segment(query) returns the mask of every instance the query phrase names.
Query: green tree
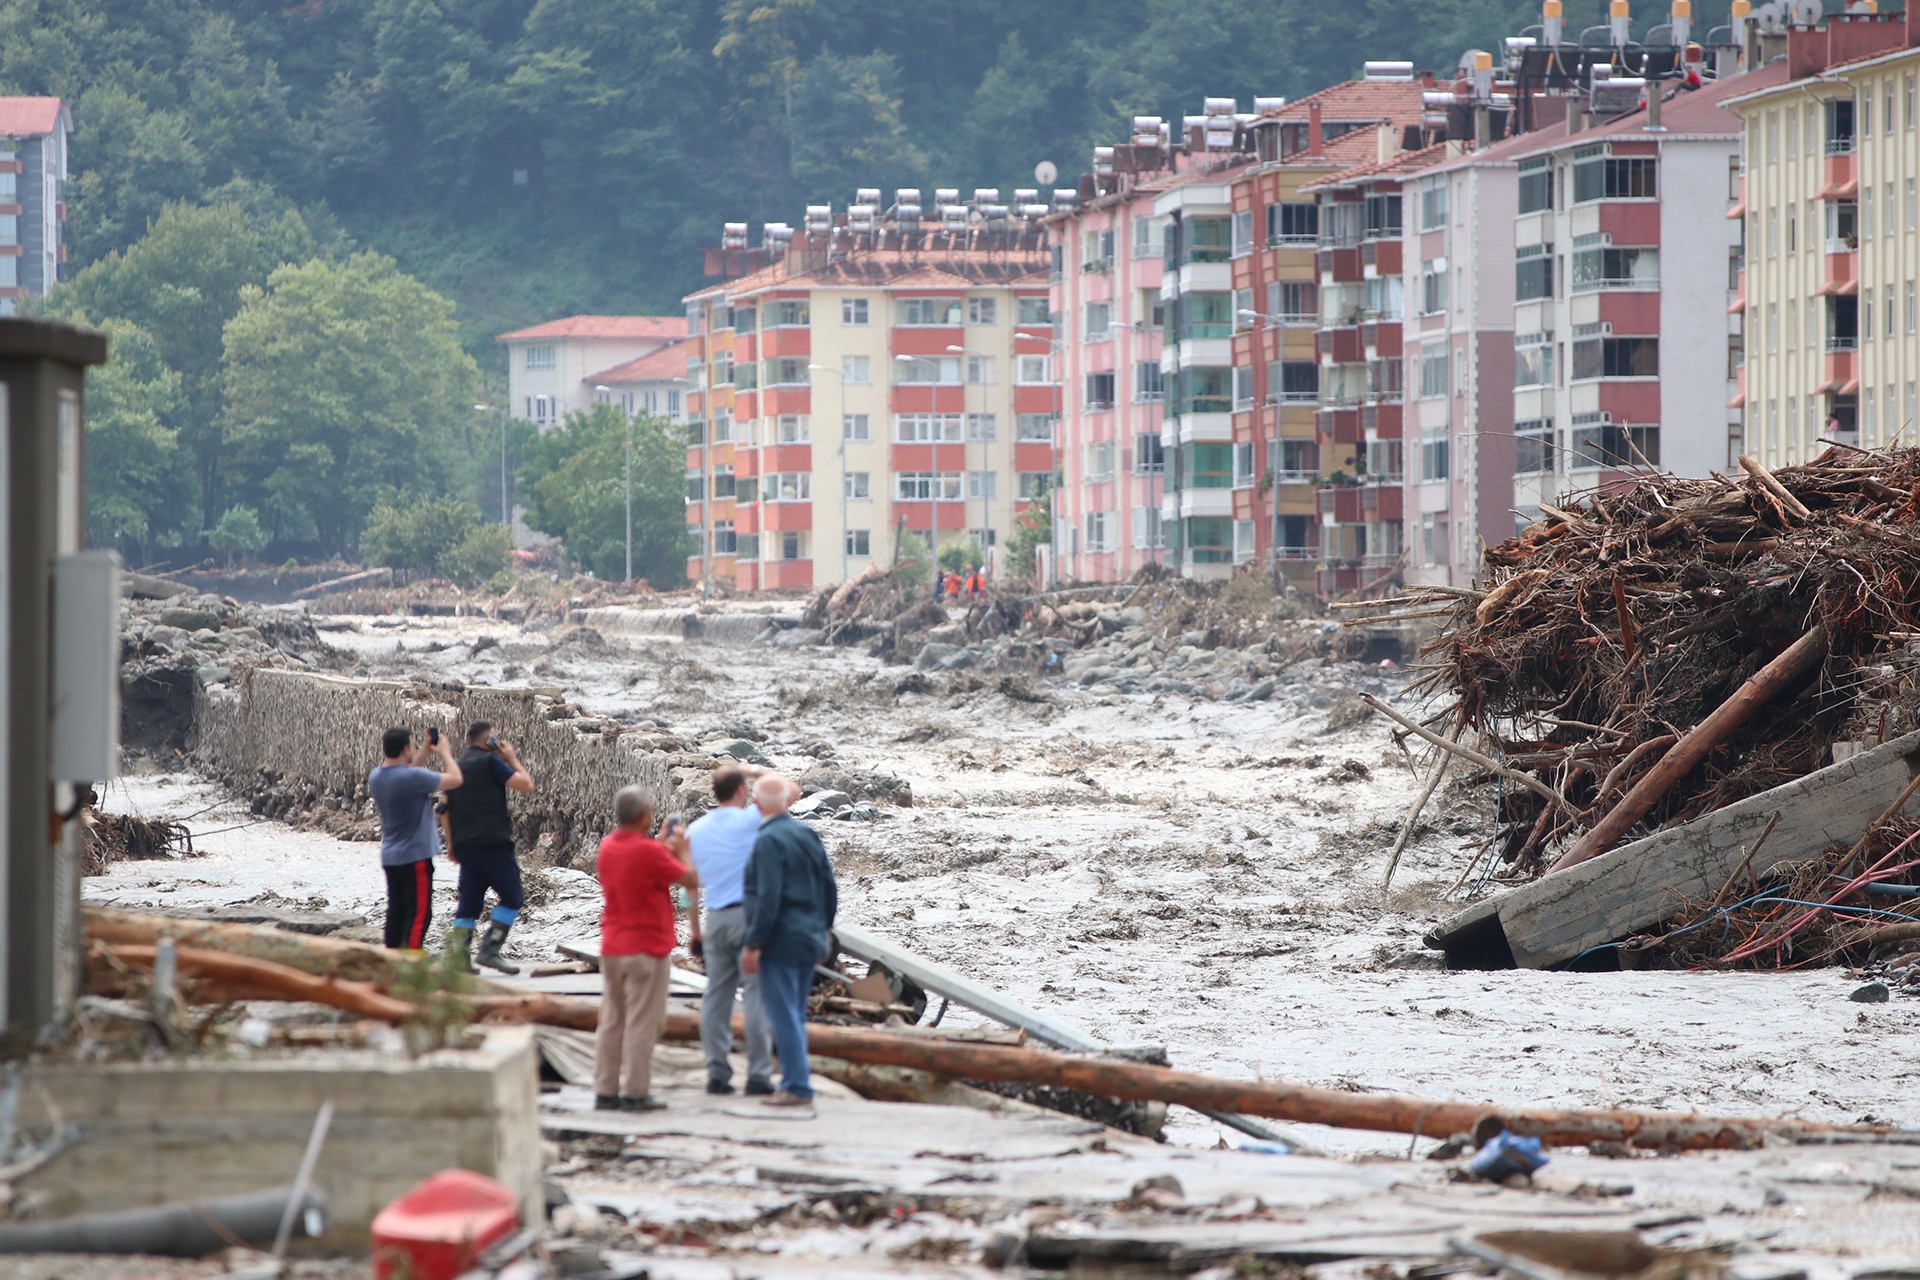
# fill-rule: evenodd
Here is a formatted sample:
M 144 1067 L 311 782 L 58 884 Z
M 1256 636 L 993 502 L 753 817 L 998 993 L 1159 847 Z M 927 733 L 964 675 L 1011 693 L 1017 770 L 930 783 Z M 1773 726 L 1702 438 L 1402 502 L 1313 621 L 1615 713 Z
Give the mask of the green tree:
M 269 538 L 256 513 L 251 507 L 240 505 L 228 509 L 216 524 L 203 535 L 210 546 L 225 552 L 229 568 L 234 563 L 235 554 L 250 555 L 268 546 Z
M 365 564 L 446 576 L 466 586 L 475 585 L 506 569 L 511 549 L 511 534 L 505 525 L 484 523 L 478 507 L 453 498 L 417 499 L 394 494 L 383 498 L 371 509 L 359 541 L 360 557 Z
M 318 260 L 274 270 L 265 289 L 249 287 L 224 333 L 223 417 L 239 491 L 259 504 L 277 539 L 313 539 L 325 554 L 344 553 L 356 544 L 368 513 L 383 492 L 465 493 L 470 490 L 472 461 L 455 450 L 471 423 L 479 370 L 455 340 L 453 304 L 378 255 L 363 252 L 337 265 Z
M 591 412 L 570 413 L 560 428 L 532 439 L 520 474 L 528 527 L 559 538 L 572 562 L 600 577 L 619 581 L 624 572 L 626 539 L 626 446 L 631 432 L 634 575 L 660 587 L 680 586 L 686 581 L 687 536 L 684 431 L 663 419 L 644 416 L 629 420 L 612 405 L 596 405 Z
M 1007 542 L 1007 552 L 1015 576 L 1032 580 L 1037 572 L 1037 554 L 1039 546 L 1051 544 L 1052 526 L 1052 494 L 1049 488 L 1042 491 L 1034 501 L 1016 516 L 1014 528 Z
M 509 568 L 513 546 L 511 529 L 506 525 L 493 523 L 475 525 L 447 555 L 442 566 L 446 575 L 462 586 L 471 587 L 485 583 Z
M 87 519 L 90 544 L 138 550 L 144 560 L 154 543 L 174 540 L 186 529 L 197 529 L 188 478 L 181 466 L 176 431 L 168 424 L 177 418 L 182 397 L 180 376 L 164 366 L 152 335 L 125 320 L 109 320 L 101 326 L 109 336 L 109 362 L 89 375 L 87 389 Z

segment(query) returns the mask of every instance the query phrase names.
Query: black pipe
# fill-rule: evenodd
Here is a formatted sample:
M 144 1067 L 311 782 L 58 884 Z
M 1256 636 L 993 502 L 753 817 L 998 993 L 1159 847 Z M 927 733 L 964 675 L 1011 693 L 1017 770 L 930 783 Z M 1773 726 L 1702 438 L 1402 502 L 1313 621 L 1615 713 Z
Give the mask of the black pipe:
M 65 1253 L 142 1254 L 176 1257 L 204 1257 L 241 1242 L 257 1248 L 271 1248 L 293 1189 L 285 1188 L 108 1213 L 85 1214 L 44 1223 L 0 1224 L 0 1253 Z M 297 1226 L 312 1238 L 326 1231 L 326 1198 L 311 1188 L 302 1200 Z

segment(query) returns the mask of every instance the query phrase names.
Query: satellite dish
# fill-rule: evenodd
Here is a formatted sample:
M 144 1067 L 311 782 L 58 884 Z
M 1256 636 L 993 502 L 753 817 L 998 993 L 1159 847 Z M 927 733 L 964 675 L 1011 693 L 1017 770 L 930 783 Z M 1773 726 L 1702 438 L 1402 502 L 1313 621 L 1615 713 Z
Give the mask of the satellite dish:
M 1043 160 L 1036 165 L 1033 172 L 1036 182 L 1043 187 L 1049 187 L 1057 180 L 1058 174 L 1057 166 L 1052 162 Z

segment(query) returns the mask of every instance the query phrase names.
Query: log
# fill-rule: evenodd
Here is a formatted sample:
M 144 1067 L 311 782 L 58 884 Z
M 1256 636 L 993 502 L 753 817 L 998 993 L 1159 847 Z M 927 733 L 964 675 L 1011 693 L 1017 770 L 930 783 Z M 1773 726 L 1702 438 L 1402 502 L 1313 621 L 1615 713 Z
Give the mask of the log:
M 1548 868 L 1548 875 L 1575 866 L 1606 851 L 1644 817 L 1649 810 L 1710 753 L 1776 695 L 1816 665 L 1828 652 L 1828 635 L 1824 624 L 1820 622 L 1747 680 L 1714 711 L 1680 738 L 1620 801 Z
M 1782 485 L 1772 472 L 1751 455 L 1742 455 L 1738 461 L 1759 486 L 1780 503 L 1785 510 L 1801 520 L 1809 519 L 1812 513 L 1803 503 Z
M 814 1023 L 807 1025 L 810 1051 L 852 1063 L 917 1070 L 950 1079 L 1051 1086 L 1119 1099 L 1166 1102 L 1204 1110 L 1366 1130 L 1438 1137 L 1472 1131 L 1491 1116 L 1512 1132 L 1563 1147 L 1609 1141 L 1655 1150 L 1753 1147 L 1768 1138 L 1835 1133 L 1882 1135 L 1892 1131 L 1890 1126 L 1837 1126 L 1800 1121 L 1608 1110 L 1505 1108 L 1490 1105 L 1299 1086 L 1277 1081 L 1232 1081 L 1116 1059 L 967 1043 Z M 280 998 L 323 1002 L 379 1020 L 404 1023 L 418 1015 L 415 1006 L 359 984 L 318 977 L 250 958 L 184 948 L 179 953 L 180 972 L 241 989 L 280 993 Z M 584 1028 L 597 1021 L 597 1002 L 535 996 L 482 998 L 471 1002 L 478 1013 Z M 691 1043 L 700 1039 L 698 1013 L 670 1011 L 662 1039 Z M 121 963 L 152 966 L 155 947 L 123 946 L 100 949 Z
M 145 915 L 96 906 L 82 908 L 84 932 L 89 941 L 106 944 L 153 946 L 166 937 L 185 947 L 213 950 L 283 965 L 302 972 L 352 981 L 384 983 L 393 978 L 395 954 L 380 947 L 259 926 L 215 923 L 195 919 Z
M 301 599 L 326 593 L 332 590 L 379 577 L 391 576 L 392 572 L 390 568 L 381 567 L 367 570 L 301 588 L 292 594 L 292 599 Z
M 1568 814 L 1577 814 L 1575 807 L 1556 791 L 1531 775 L 1509 768 L 1487 755 L 1429 730 L 1396 711 L 1380 699 L 1370 694 L 1361 693 L 1363 703 L 1400 724 L 1406 729 L 1443 750 L 1455 754 L 1488 771 L 1535 792 Z

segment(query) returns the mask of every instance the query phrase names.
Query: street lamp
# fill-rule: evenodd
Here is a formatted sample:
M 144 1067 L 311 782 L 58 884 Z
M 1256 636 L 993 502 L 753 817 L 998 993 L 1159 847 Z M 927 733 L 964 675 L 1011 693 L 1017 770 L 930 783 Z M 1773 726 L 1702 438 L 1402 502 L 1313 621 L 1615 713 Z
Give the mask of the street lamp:
M 849 539 L 848 528 L 849 513 L 847 492 L 845 386 L 845 370 L 836 370 L 824 365 L 811 363 L 807 367 L 809 371 L 829 374 L 839 379 L 840 387 L 838 450 L 841 496 L 840 510 L 841 514 L 842 553 L 841 558 L 842 565 L 841 582 L 849 581 L 850 575 L 848 543 Z
M 624 447 L 625 461 L 625 474 L 624 478 L 625 498 L 625 581 L 630 590 L 633 579 L 632 544 L 632 499 L 631 474 L 632 420 L 630 416 L 626 418 Z M 610 396 L 612 390 L 604 385 L 595 385 L 594 391 Z
M 982 519 L 979 550 L 982 568 L 986 566 L 988 551 L 987 541 L 990 532 L 991 518 L 986 481 L 986 477 L 992 473 L 992 464 L 987 440 L 983 437 L 981 442 L 983 447 L 981 483 Z M 970 431 L 966 410 L 966 387 L 968 380 L 962 372 L 963 470 L 965 465 L 965 440 Z M 946 351 L 957 355 L 985 360 L 991 358 L 964 346 L 948 345 Z M 982 417 L 987 415 L 985 383 L 982 382 Z
M 1281 423 L 1282 405 L 1280 388 L 1268 387 L 1268 395 L 1273 398 L 1275 410 L 1274 431 L 1270 470 L 1272 477 L 1269 499 L 1270 511 L 1270 570 L 1277 588 L 1281 575 L 1280 565 L 1281 529 L 1280 500 Z M 1237 309 L 1237 317 L 1259 321 L 1264 328 L 1284 323 L 1284 318 L 1248 309 Z M 1257 428 L 1259 412 L 1256 406 L 1255 421 Z
M 508 497 L 507 438 L 508 416 L 503 412 L 500 418 L 501 452 L 501 500 L 502 522 L 510 528 L 513 522 Z M 473 408 L 479 412 L 491 412 L 491 406 L 483 403 L 474 403 Z

